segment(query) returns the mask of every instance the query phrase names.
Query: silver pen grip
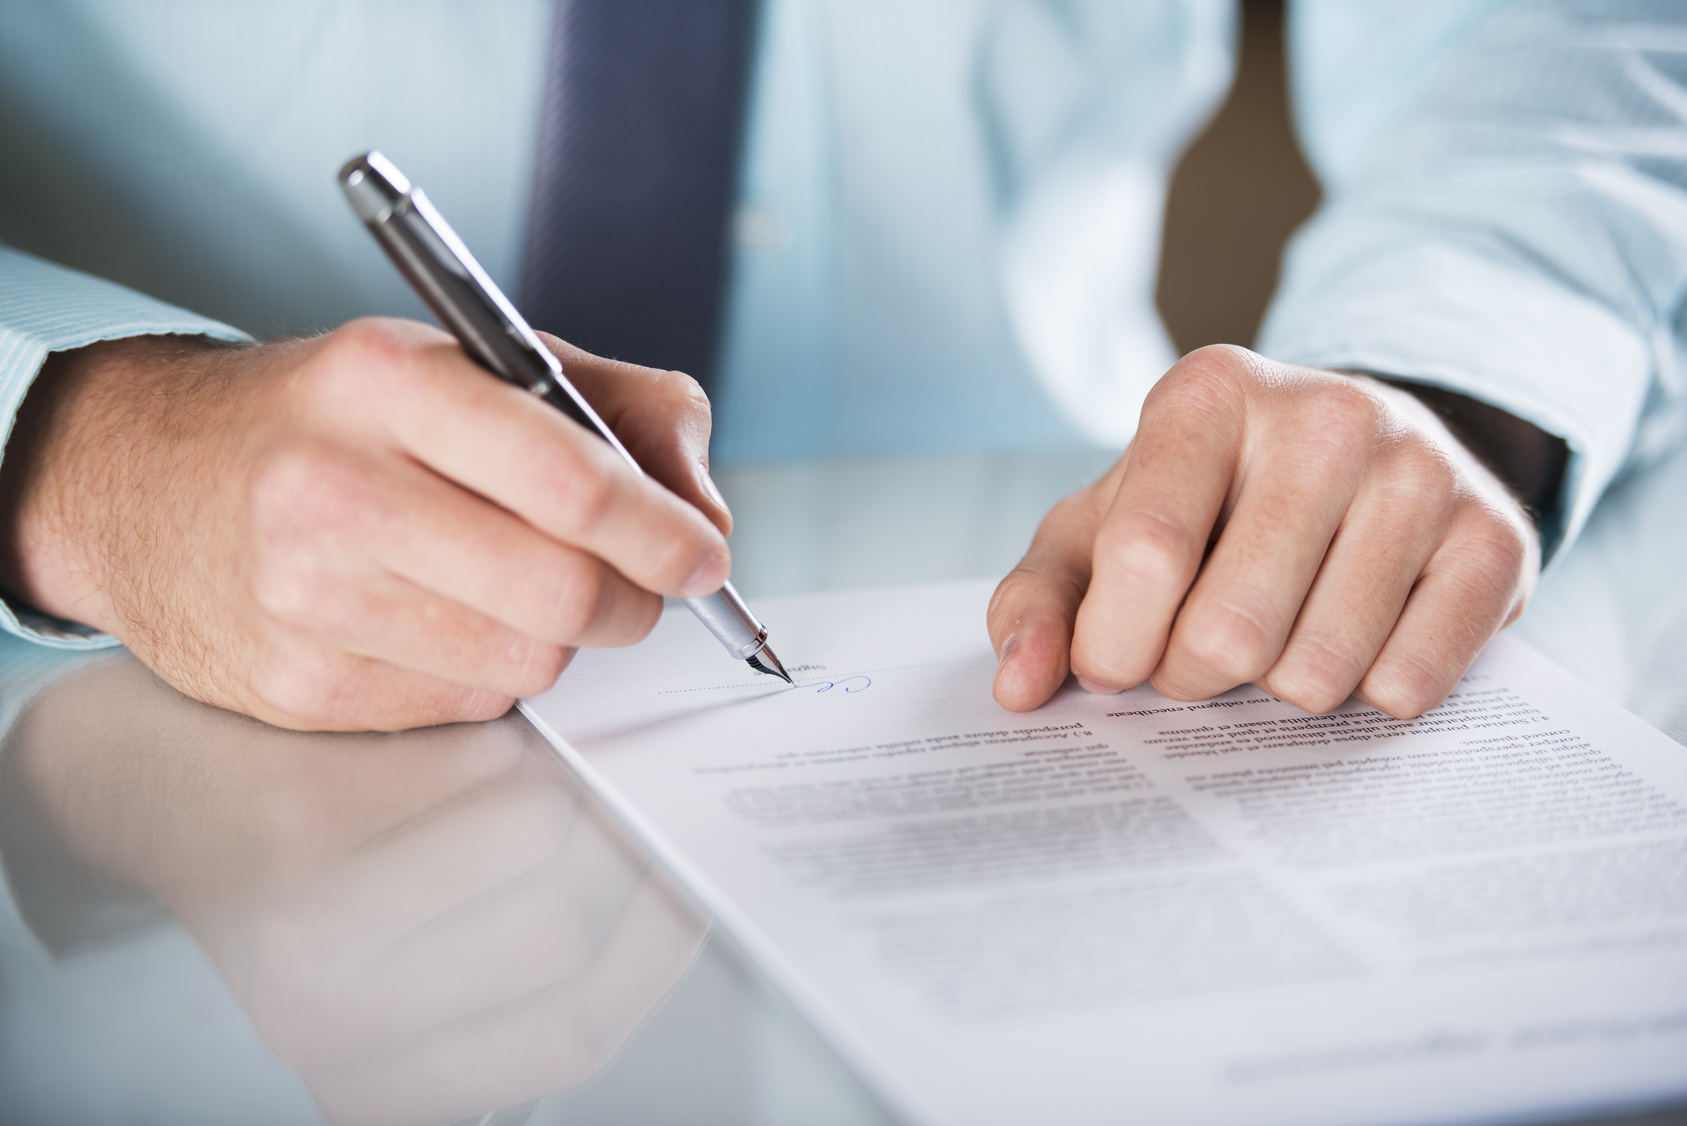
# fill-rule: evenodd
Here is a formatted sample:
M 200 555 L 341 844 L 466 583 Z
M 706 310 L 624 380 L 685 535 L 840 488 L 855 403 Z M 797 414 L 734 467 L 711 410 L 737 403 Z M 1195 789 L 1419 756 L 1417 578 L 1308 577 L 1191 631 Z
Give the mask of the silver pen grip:
M 756 618 L 729 582 L 713 595 L 685 600 L 687 607 L 737 660 L 746 660 L 760 652 L 767 639 L 767 630 Z

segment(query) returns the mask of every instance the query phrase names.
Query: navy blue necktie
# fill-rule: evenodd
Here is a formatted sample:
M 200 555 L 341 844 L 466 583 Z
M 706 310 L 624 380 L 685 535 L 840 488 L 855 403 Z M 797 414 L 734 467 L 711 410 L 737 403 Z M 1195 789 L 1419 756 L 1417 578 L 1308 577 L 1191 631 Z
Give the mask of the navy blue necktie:
M 520 306 L 530 323 L 590 351 L 649 366 L 686 371 L 708 387 L 715 365 L 728 263 L 729 220 L 734 206 L 756 0 L 559 0 L 555 16 Z

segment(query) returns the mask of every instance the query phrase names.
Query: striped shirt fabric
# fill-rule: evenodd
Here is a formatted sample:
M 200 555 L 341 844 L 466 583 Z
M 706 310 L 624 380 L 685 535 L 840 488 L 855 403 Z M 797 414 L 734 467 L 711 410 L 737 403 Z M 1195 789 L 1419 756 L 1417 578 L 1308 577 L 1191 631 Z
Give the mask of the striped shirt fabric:
M 231 341 L 250 339 L 239 330 L 93 276 L 56 266 L 24 253 L 0 245 L 0 386 L 0 442 L 8 445 L 19 408 L 49 353 L 74 349 L 102 341 L 147 335 L 193 335 Z M 0 629 L 60 649 L 92 649 L 117 645 L 113 638 L 88 626 L 51 617 L 11 599 L 0 600 Z

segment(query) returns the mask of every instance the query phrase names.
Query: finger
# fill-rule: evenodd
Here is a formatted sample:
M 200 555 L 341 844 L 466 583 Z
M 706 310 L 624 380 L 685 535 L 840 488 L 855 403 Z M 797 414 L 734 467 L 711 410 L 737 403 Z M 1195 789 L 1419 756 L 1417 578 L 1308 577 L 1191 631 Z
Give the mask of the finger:
M 233 695 L 230 706 L 275 726 L 309 731 L 396 731 L 448 723 L 484 721 L 502 716 L 514 703 L 513 697 L 431 676 L 374 659 L 326 651 L 317 643 L 304 638 L 277 638 L 249 668 L 244 687 Z M 211 693 L 211 703 L 222 703 L 222 692 Z
M 541 640 L 396 575 L 376 574 L 352 584 L 338 585 L 324 593 L 316 619 L 319 640 L 354 656 L 369 658 L 426 676 L 516 699 L 549 690 L 573 656 L 573 648 Z M 653 604 L 648 625 L 653 626 L 660 612 L 660 599 L 647 595 Z
M 367 513 L 357 537 L 378 564 L 413 583 L 544 642 L 567 647 L 607 647 L 633 644 L 648 634 L 660 612 L 660 599 L 637 587 L 599 559 L 544 536 L 509 513 L 409 462 L 385 465 L 361 502 Z M 348 476 L 348 488 L 359 487 Z
M 1466 528 L 1455 527 L 1432 557 L 1375 662 L 1360 682 L 1358 695 L 1369 704 L 1397 718 L 1414 718 L 1442 702 L 1483 648 L 1520 610 L 1536 567 L 1534 542 L 1510 520 L 1473 504 L 1461 518 Z
M 724 582 L 731 565 L 724 539 L 698 510 L 628 465 L 607 443 L 533 397 L 510 387 L 478 381 L 474 387 L 444 372 L 439 386 L 445 401 L 457 400 L 451 410 L 400 419 L 407 450 L 446 476 L 504 506 L 550 536 L 601 557 L 639 585 L 661 593 L 691 597 L 712 592 Z
M 709 473 L 709 444 L 713 419 L 708 398 L 696 381 L 685 373 L 647 368 L 593 355 L 545 333 L 538 334 L 563 363 L 565 374 L 615 433 L 647 473 L 704 513 L 725 536 L 733 529 L 731 513 Z
M 1175 615 L 1199 568 L 1209 538 L 1235 478 L 1244 417 L 1240 403 L 1217 379 L 1175 380 L 1169 375 L 1155 390 L 1143 411 L 1143 424 L 1131 446 L 1117 492 L 1094 537 L 1092 578 L 1076 619 L 1072 652 L 1073 671 L 1086 680 L 1114 691 L 1141 683 L 1156 668 L 1167 643 Z
M 397 354 L 377 326 L 346 335 L 340 362 L 405 367 L 404 391 L 365 404 L 402 448 L 441 475 L 505 507 L 551 537 L 601 557 L 638 585 L 665 594 L 692 597 L 718 590 L 731 568 L 724 537 L 697 509 L 629 466 L 607 443 L 530 394 L 492 378 L 472 364 L 454 344 L 408 345 Z M 382 388 L 382 380 L 367 380 L 371 390 Z
M 1322 713 L 1337 707 L 1350 696 L 1383 647 L 1425 565 L 1445 531 L 1447 516 L 1429 494 L 1415 490 L 1366 490 L 1353 505 L 1343 526 L 1337 531 L 1279 658 L 1258 684 L 1273 695 L 1311 713 Z
M 1063 500 L 1044 518 L 1025 557 L 997 587 L 987 613 L 987 625 L 999 661 L 992 692 L 1000 705 L 1014 711 L 1028 711 L 1049 700 L 1068 675 L 1073 623 L 1090 580 L 1091 550 L 1102 507 L 1116 486 L 1119 470 L 1117 466 L 1101 481 Z
M 1322 418 L 1274 428 L 1269 446 L 1252 452 L 1233 511 L 1177 616 L 1162 658 L 1151 678 L 1156 689 L 1175 699 L 1204 699 L 1263 676 L 1277 662 L 1334 535 L 1358 490 L 1362 450 L 1354 448 L 1365 440 L 1363 428 L 1332 425 Z

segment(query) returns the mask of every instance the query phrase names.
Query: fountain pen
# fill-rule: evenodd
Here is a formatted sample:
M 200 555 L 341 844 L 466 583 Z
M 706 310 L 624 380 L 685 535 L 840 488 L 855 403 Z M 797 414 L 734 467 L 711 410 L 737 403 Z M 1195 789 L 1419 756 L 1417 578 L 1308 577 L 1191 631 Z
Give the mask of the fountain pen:
M 346 163 L 338 177 L 355 211 L 407 280 L 472 359 L 498 377 L 527 390 L 605 440 L 641 475 L 644 470 L 566 377 L 561 366 L 427 198 L 389 159 L 372 150 Z M 761 673 L 792 681 L 767 642 L 768 633 L 729 582 L 713 595 L 685 600 L 686 605 L 732 656 Z

